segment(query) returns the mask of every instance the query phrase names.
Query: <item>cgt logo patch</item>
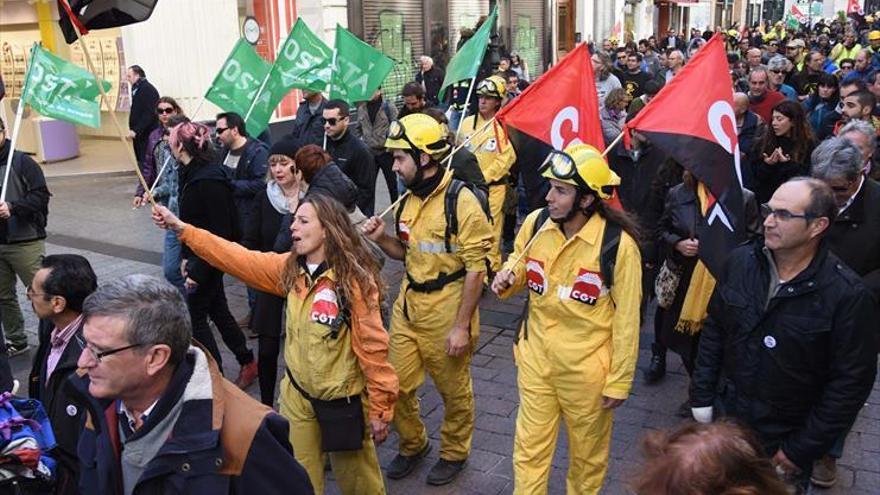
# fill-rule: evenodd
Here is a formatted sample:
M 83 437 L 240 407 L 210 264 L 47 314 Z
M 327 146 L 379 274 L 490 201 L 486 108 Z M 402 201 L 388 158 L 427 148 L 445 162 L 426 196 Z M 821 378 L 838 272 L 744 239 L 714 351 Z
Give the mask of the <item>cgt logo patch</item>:
M 542 295 L 544 294 L 547 288 L 547 284 L 544 269 L 544 264 L 542 261 L 531 258 L 527 258 L 526 269 L 526 275 L 528 288 L 537 294 Z
M 314 296 L 311 308 L 310 315 L 311 321 L 325 325 L 331 326 L 339 315 L 339 311 L 338 300 L 336 292 L 331 284 L 325 280 L 319 283 Z
M 398 232 L 399 230 L 398 236 L 400 240 L 405 243 L 409 242 L 410 234 L 410 230 L 407 225 L 403 220 L 398 223 Z
M 571 291 L 570 298 L 582 303 L 594 306 L 601 293 L 603 281 L 600 273 L 582 269 L 580 269 Z

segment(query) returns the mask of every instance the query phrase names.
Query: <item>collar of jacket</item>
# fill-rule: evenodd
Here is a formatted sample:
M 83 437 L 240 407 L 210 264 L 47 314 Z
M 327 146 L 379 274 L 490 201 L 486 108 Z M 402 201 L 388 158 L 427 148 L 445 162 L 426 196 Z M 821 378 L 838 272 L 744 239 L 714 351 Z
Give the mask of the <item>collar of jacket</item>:
M 835 223 L 841 223 L 854 224 L 863 223 L 866 216 L 866 197 L 869 193 L 878 188 L 878 184 L 873 180 L 867 177 L 863 177 L 864 182 L 850 205 L 836 218 Z
M 600 214 L 594 212 L 590 217 L 585 224 L 572 238 L 578 238 L 590 245 L 594 245 L 599 242 L 599 238 L 604 230 L 605 221 Z M 545 223 L 543 227 L 539 230 L 537 234 L 546 230 L 551 230 L 564 238 L 564 233 L 561 226 L 552 220 Z
M 813 258 L 808 266 L 792 279 L 780 285 L 780 289 L 774 298 L 793 297 L 799 296 L 817 289 L 819 285 L 816 280 L 828 257 L 829 253 L 828 243 L 823 238 L 820 242 L 816 252 Z M 763 269 L 765 274 L 769 274 L 769 262 L 763 252 L 765 246 L 762 238 L 754 244 L 755 249 L 752 256 L 756 256 L 760 265 Z

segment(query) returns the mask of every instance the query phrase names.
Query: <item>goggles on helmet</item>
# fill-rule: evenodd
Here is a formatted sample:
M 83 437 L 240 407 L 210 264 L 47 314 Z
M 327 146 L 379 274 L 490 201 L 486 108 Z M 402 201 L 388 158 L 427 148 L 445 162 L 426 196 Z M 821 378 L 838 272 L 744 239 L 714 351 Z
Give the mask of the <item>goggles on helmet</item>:
M 478 95 L 487 95 L 496 97 L 500 97 L 501 91 L 496 82 L 488 78 L 482 80 L 477 86 L 476 90 Z

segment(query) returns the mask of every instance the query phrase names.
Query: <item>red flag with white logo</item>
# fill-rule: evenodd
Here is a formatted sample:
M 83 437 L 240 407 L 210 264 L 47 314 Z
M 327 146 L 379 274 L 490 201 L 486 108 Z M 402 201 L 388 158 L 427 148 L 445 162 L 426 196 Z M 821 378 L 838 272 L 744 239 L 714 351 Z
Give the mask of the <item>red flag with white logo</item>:
M 740 156 L 731 85 L 721 83 L 729 80 L 727 57 L 720 37 L 717 33 L 659 93 L 625 127 L 624 141 L 628 147 L 631 131 L 637 131 L 692 173 L 697 180 L 705 184 L 709 193 L 709 208 L 697 228 L 700 241 L 700 257 L 715 276 L 719 274 L 728 253 L 744 239 L 744 212 Z
M 847 14 L 854 14 L 863 15 L 864 13 L 860 0 L 849 0 Z

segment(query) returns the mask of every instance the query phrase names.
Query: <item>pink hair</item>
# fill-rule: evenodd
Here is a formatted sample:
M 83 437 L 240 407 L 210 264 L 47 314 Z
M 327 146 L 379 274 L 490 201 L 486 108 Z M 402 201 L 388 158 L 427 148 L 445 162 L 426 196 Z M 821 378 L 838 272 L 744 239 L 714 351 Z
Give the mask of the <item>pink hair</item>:
M 193 122 L 184 122 L 172 128 L 169 133 L 169 144 L 172 148 L 176 148 L 180 144 L 191 155 L 195 156 L 202 152 L 207 151 L 210 144 L 210 131 L 208 127 L 202 124 Z

